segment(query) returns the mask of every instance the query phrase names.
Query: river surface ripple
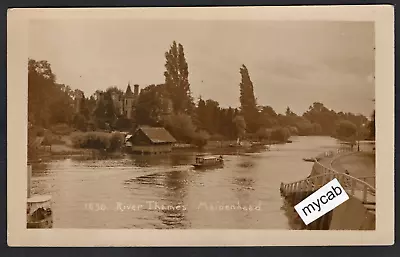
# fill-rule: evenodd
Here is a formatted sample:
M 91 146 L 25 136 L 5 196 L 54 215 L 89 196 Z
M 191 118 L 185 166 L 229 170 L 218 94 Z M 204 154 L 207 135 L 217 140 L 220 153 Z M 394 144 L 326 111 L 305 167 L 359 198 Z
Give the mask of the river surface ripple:
M 33 165 L 32 188 L 33 193 L 51 194 L 54 224 L 54 228 L 127 228 L 168 229 L 173 228 L 216 229 L 220 228 L 241 229 L 291 229 L 289 220 L 285 213 L 279 190 L 280 183 L 294 181 L 305 178 L 311 171 L 312 163 L 304 162 L 302 158 L 313 157 L 324 151 L 336 148 L 337 144 L 335 139 L 327 137 L 291 137 L 293 143 L 272 146 L 270 151 L 240 152 L 224 152 L 225 164 L 223 168 L 196 171 L 191 166 L 197 153 L 189 151 L 177 151 L 168 155 L 150 156 L 141 156 L 125 155 L 118 158 L 108 158 L 92 160 L 84 160 L 77 158 L 54 160 Z

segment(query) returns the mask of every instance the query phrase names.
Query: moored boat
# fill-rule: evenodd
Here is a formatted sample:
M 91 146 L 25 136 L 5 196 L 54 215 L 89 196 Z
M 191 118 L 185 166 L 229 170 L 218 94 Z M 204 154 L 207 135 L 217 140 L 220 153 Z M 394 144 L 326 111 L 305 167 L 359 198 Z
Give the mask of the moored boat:
M 197 169 L 202 168 L 219 167 L 223 166 L 224 161 L 222 155 L 220 156 L 197 156 L 196 158 L 196 162 L 192 165 Z

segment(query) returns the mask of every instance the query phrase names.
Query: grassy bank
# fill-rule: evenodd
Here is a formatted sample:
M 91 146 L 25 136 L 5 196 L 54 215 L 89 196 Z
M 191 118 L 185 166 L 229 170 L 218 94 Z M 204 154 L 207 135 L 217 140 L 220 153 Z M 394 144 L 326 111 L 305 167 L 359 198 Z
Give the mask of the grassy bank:
M 109 132 L 99 131 L 83 132 L 71 130 L 61 125 L 51 129 L 43 129 L 32 132 L 30 130 L 30 140 L 34 141 L 38 139 L 42 139 L 42 143 L 29 149 L 28 155 L 30 159 L 39 159 L 47 157 L 80 156 L 89 158 L 101 155 L 115 155 L 123 152 L 125 141 L 125 137 L 124 133 L 118 132 Z M 250 149 L 254 146 L 261 147 L 265 145 L 285 143 L 289 135 L 287 130 L 279 128 L 264 131 L 260 135 L 252 134 L 247 134 L 238 146 L 236 140 L 228 140 L 222 136 L 215 140 L 208 140 L 204 146 L 200 147 L 194 144 L 182 143 L 176 144 L 173 148 L 174 151 L 189 149 L 197 150 L 200 149 L 204 150 L 233 149 Z
M 75 131 L 65 126 L 60 125 L 47 129 L 36 127 L 30 127 L 28 131 L 28 160 L 34 160 L 48 158 L 52 156 L 82 156 L 91 157 L 106 153 L 110 154 L 118 152 L 122 149 L 124 142 L 124 134 L 118 132 L 116 133 L 111 133 L 98 131 L 90 132 L 81 132 Z
M 113 152 L 121 150 L 124 144 L 124 134 L 117 132 L 112 133 L 102 132 L 73 132 L 70 137 L 72 144 L 73 148 L 90 149 L 94 149 L 109 152 Z

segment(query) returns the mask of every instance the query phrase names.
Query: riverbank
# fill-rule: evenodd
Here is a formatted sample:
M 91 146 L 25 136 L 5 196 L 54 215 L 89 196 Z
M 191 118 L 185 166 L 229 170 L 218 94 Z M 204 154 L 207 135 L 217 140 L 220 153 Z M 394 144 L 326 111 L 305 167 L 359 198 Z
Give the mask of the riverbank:
M 331 167 L 338 172 L 344 173 L 347 171 L 349 175 L 359 179 L 363 180 L 375 188 L 375 154 L 370 152 L 356 152 L 349 155 L 342 156 L 339 158 L 335 158 L 331 163 Z
M 254 147 L 267 147 L 271 145 L 275 145 L 288 143 L 292 143 L 292 141 L 291 140 L 285 141 L 256 141 L 244 140 L 242 141 L 238 144 L 236 140 L 225 140 L 221 141 L 208 141 L 206 145 L 200 148 L 192 144 L 178 143 L 173 146 L 173 149 L 198 149 L 207 150 L 222 149 L 226 148 L 235 149 L 242 149 Z
M 288 184 L 282 183 L 280 189 L 281 193 L 284 197 L 288 206 L 285 209 L 289 219 L 293 224 L 300 226 L 300 229 L 337 230 L 375 230 L 375 214 L 376 210 L 375 189 L 375 153 L 371 150 L 374 146 L 369 146 L 370 149 L 360 152 L 354 151 L 351 149 L 342 149 L 340 148 L 336 151 L 327 151 L 319 155 L 320 160 L 315 161 L 309 176 L 305 179 L 302 179 Z M 350 199 L 336 208 L 332 211 L 306 226 L 302 223 L 299 224 L 299 216 L 293 209 L 294 206 L 319 189 L 318 184 L 321 180 L 327 183 L 334 178 L 337 178 L 343 186 L 349 195 Z M 348 175 L 343 179 L 342 172 Z M 325 173 L 326 177 L 321 178 Z M 321 187 L 325 184 L 322 182 Z
M 90 158 L 92 158 L 99 155 L 100 151 L 93 149 L 81 149 L 75 148 L 65 145 L 56 144 L 54 145 L 46 146 L 42 146 L 30 151 L 28 155 L 28 162 L 32 162 L 44 160 L 63 158 L 76 156 L 80 156 Z
M 28 159 L 32 160 L 69 157 L 79 156 L 83 158 L 94 158 L 105 155 L 109 156 L 125 154 L 123 139 L 119 140 L 116 148 L 111 151 L 93 148 L 77 147 L 77 135 L 82 137 L 81 133 L 72 133 L 69 135 L 57 136 L 50 138 L 53 140 L 47 140 L 46 145 L 41 145 L 33 149 L 31 149 L 28 155 Z M 267 150 L 270 145 L 284 144 L 287 142 L 271 141 L 266 142 L 243 140 L 239 144 L 234 140 L 221 140 L 219 141 L 208 141 L 206 145 L 200 148 L 192 144 L 181 143 L 177 143 L 172 147 L 172 151 L 180 151 L 184 150 L 199 151 L 220 152 L 243 151 L 248 151 L 260 149 Z

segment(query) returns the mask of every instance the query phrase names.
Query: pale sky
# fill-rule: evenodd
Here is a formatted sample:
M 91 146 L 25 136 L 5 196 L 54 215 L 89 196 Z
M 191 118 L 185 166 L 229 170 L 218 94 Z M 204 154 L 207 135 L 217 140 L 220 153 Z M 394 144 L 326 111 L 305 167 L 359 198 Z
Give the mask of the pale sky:
M 279 113 L 283 113 L 288 105 L 296 114 L 302 114 L 314 101 L 319 101 L 329 108 L 339 111 L 359 113 L 369 116 L 374 107 L 374 24 L 370 22 L 330 22 L 308 21 L 285 22 L 279 21 L 193 21 L 97 20 L 49 20 L 31 22 L 30 30 L 29 57 L 38 60 L 46 60 L 50 62 L 59 82 L 83 90 L 86 96 L 90 96 L 97 89 L 103 90 L 110 86 L 116 86 L 125 90 L 128 83 L 137 84 L 142 88 L 150 84 L 164 83 L 165 54 L 174 39 L 183 45 L 189 68 L 189 79 L 194 97 L 211 98 L 219 102 L 222 107 L 239 107 L 239 87 L 240 79 L 239 68 L 244 63 L 247 67 L 254 85 L 255 94 L 259 105 L 270 105 Z

